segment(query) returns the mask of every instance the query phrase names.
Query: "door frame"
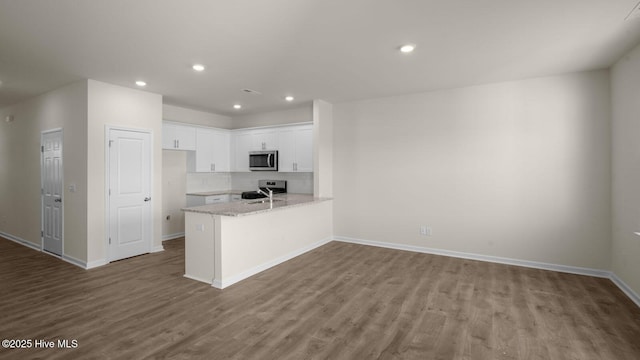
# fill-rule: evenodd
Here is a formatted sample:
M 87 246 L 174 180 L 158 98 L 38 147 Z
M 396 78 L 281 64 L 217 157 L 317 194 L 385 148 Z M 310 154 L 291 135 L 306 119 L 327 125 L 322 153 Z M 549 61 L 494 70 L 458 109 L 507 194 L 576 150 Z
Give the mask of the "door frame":
M 44 250 L 44 180 L 45 182 L 43 169 L 44 165 L 44 152 L 41 150 L 40 155 L 41 155 L 40 167 L 41 187 L 40 202 L 41 222 L 40 251 L 56 257 L 63 258 L 65 253 L 64 251 L 65 241 L 65 231 L 64 227 L 65 203 L 64 194 L 65 190 L 64 173 L 64 128 L 54 128 L 47 130 L 41 131 L 40 142 L 41 149 L 44 145 L 44 136 L 53 133 L 60 132 L 62 143 L 62 162 L 61 166 L 63 171 L 61 173 L 61 183 L 62 187 L 61 192 L 63 195 L 61 206 L 61 254 L 59 255 Z
M 150 182 L 149 187 L 152 200 L 154 197 L 154 160 L 155 156 L 154 149 L 154 138 L 152 129 L 134 128 L 107 124 L 105 127 L 104 140 L 105 138 L 104 146 L 105 160 L 104 164 L 105 172 L 104 186 L 105 206 L 105 226 L 104 239 L 105 263 L 109 263 L 112 261 L 110 258 L 109 238 L 110 234 L 110 198 L 109 194 L 110 172 L 110 153 L 109 149 L 110 131 L 115 130 L 149 134 L 150 142 L 149 140 Z M 151 203 L 150 226 L 150 239 L 148 252 L 152 254 L 154 247 L 154 227 L 155 219 L 153 215 L 154 211 L 154 202 Z

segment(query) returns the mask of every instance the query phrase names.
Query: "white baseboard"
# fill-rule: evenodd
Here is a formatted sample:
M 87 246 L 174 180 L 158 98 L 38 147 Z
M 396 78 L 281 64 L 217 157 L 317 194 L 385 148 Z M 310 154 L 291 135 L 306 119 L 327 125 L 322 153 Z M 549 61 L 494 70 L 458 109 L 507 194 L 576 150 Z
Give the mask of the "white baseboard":
M 154 246 L 151 252 L 152 253 L 160 252 L 164 251 L 164 249 L 163 245 L 158 245 Z
M 83 261 L 69 255 L 64 254 L 61 258 L 65 261 L 71 264 L 75 265 L 84 269 L 87 269 L 87 262 Z
M 212 286 L 219 289 L 223 289 L 236 283 L 252 276 L 303 254 L 328 243 L 332 241 L 332 237 L 329 237 L 316 242 L 297 250 L 247 270 L 243 272 L 222 280 L 214 279 Z
M 635 292 L 623 281 L 616 274 L 612 272 L 610 276 L 610 280 L 624 292 L 639 308 L 640 306 L 640 296 Z
M 109 262 L 104 259 L 100 259 L 96 260 L 87 262 L 86 269 L 91 269 L 106 265 L 109 264 L 107 263 Z
M 185 274 L 184 273 L 183 277 L 193 280 L 206 283 L 208 284 L 212 284 L 212 283 L 211 279 L 206 279 L 189 275 Z
M 439 255 L 474 260 L 496 263 L 526 267 L 568 273 L 605 278 L 610 278 L 610 272 L 611 271 L 546 263 L 508 258 L 461 252 L 415 246 L 359 239 L 339 236 L 333 238 L 338 241 L 379 247 Z
M 175 239 L 180 238 L 185 236 L 185 233 L 183 232 L 179 233 L 163 235 L 162 237 L 162 241 L 172 240 Z

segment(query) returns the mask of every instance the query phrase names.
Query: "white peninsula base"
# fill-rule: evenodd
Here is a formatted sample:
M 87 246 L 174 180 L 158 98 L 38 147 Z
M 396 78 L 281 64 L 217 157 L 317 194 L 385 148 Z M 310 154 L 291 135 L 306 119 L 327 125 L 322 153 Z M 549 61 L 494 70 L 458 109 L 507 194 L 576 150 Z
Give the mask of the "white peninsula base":
M 210 213 L 189 211 L 185 208 L 185 277 L 208 283 L 217 288 L 222 289 L 251 276 L 331 241 L 332 217 L 332 200 L 314 202 L 300 206 L 285 207 L 241 216 L 227 216 Z

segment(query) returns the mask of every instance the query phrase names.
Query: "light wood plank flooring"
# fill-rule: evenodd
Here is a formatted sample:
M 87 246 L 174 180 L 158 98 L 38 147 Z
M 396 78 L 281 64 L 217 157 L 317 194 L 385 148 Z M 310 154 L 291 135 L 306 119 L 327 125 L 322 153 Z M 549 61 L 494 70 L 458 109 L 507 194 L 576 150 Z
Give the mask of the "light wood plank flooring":
M 4 239 L 0 239 L 0 339 L 78 339 L 77 349 L 0 349 L 2 359 L 404 359 L 640 359 L 640 310 L 610 280 L 344 243 L 333 242 L 221 291 L 204 284 L 184 278 L 184 239 L 164 242 L 166 251 L 125 260 L 87 271 Z

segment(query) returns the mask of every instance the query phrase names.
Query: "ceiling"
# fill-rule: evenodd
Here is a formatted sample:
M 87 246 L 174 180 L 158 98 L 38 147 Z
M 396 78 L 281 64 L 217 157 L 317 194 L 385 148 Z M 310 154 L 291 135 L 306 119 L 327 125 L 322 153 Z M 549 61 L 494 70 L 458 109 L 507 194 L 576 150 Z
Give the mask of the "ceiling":
M 227 115 L 237 115 L 297 107 L 316 99 L 338 102 L 396 95 L 609 67 L 627 51 L 640 42 L 640 18 L 625 19 L 639 0 L 267 0 L 0 0 L 0 108 L 72 82 L 87 78 L 133 88 L 137 79 L 147 81 L 146 91 L 162 94 L 165 103 Z M 397 49 L 404 43 L 414 43 L 418 46 L 412 54 L 401 54 Z M 204 64 L 207 69 L 199 74 L 190 67 L 196 63 Z M 258 91 L 261 95 L 243 93 L 245 87 Z M 296 99 L 288 104 L 283 98 L 290 94 Z M 232 109 L 234 103 L 242 104 L 242 110 Z

